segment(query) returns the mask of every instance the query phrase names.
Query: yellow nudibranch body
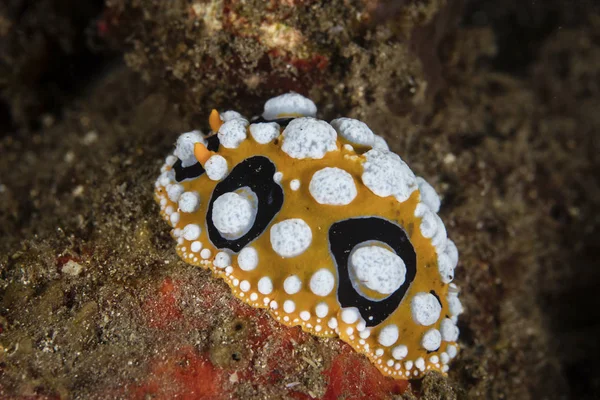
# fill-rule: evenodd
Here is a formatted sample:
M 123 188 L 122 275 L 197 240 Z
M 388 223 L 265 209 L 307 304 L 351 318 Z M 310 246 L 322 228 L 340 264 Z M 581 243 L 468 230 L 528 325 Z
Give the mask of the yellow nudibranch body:
M 208 136 L 194 130 L 178 137 L 173 155 L 168 156 L 155 185 L 155 194 L 163 216 L 173 228 L 172 235 L 177 242 L 177 252 L 186 263 L 210 269 L 228 284 L 235 296 L 254 307 L 268 309 L 274 318 L 288 326 L 298 325 L 315 336 L 338 337 L 369 358 L 383 374 L 401 379 L 420 377 L 428 370 L 447 372 L 450 360 L 456 356 L 459 331 L 455 323 L 462 310 L 456 285 L 451 283 L 459 254 L 438 215 L 440 200 L 434 189 L 423 179 L 416 176 L 397 154 L 390 152 L 384 139 L 374 134 L 363 122 L 348 117 L 327 122 L 316 118 L 317 108 L 311 100 L 294 92 L 268 100 L 262 116 L 249 121 L 235 111 L 212 112 L 209 119 L 212 132 Z

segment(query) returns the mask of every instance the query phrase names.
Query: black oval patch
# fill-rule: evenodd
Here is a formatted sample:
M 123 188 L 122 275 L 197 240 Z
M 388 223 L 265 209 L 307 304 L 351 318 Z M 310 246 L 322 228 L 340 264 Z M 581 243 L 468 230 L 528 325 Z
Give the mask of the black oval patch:
M 374 217 L 365 217 L 345 220 L 334 223 L 329 230 L 329 239 L 330 249 L 337 267 L 339 279 L 338 290 L 338 299 L 342 307 L 357 307 L 367 326 L 376 326 L 385 320 L 388 316 L 394 312 L 404 297 L 416 274 L 416 253 L 405 231 L 399 226 L 385 219 Z M 406 267 L 405 282 L 394 292 L 385 299 L 378 301 L 367 299 L 357 292 L 353 285 L 349 274 L 348 265 L 350 253 L 355 246 L 364 242 L 375 240 L 380 241 L 389 245 L 403 261 Z
M 237 253 L 249 243 L 262 234 L 283 205 L 284 197 L 283 189 L 272 179 L 276 171 L 276 167 L 271 160 L 262 156 L 254 156 L 243 161 L 234 167 L 227 177 L 215 187 L 211 198 L 206 217 L 206 221 L 209 237 L 214 246 L 219 249 L 226 248 Z M 226 193 L 234 191 L 243 187 L 249 187 L 256 195 L 258 199 L 258 208 L 254 224 L 245 235 L 237 239 L 229 239 L 222 237 L 214 225 L 212 219 L 213 203 L 220 196 Z

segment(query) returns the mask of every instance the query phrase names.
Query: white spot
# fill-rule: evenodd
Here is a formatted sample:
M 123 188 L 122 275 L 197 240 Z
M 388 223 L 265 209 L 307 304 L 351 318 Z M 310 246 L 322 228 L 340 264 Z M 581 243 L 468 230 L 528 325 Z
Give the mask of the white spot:
M 174 212 L 174 210 L 172 206 L 167 206 L 165 209 L 165 214 L 169 216 Z
M 169 166 L 173 166 L 177 161 L 177 157 L 173 155 L 168 155 L 165 160 L 165 164 Z
M 247 131 L 248 121 L 244 119 L 238 118 L 239 119 L 234 119 L 224 122 L 221 126 L 218 131 L 218 137 L 221 145 L 226 148 L 230 149 L 234 149 L 238 147 L 245 140 L 247 136 L 246 131 Z
M 179 199 L 178 204 L 180 211 L 186 213 L 191 213 L 197 211 L 199 207 L 200 203 L 200 196 L 197 192 L 193 191 L 189 191 L 182 194 Z
M 351 143 L 366 146 L 372 146 L 373 141 L 375 136 L 369 127 L 364 122 L 350 118 L 339 118 L 331 121 L 331 124 L 336 130 L 338 134 Z
M 439 211 L 441 203 L 439 196 L 435 190 L 425 179 L 421 177 L 417 177 L 416 180 L 420 193 L 421 201 L 426 205 L 435 213 Z
M 162 172 L 158 179 L 158 181 L 160 185 L 165 187 L 171 183 L 175 180 L 175 171 L 173 169 L 166 171 Z
M 306 222 L 298 218 L 293 219 L 288 219 L 273 225 L 270 230 L 270 239 L 273 250 L 282 257 L 290 258 L 301 254 L 309 247 L 312 240 L 312 231 Z
M 311 316 L 310 312 L 306 311 L 301 311 L 299 315 L 302 320 L 304 321 L 308 321 L 311 317 Z
M 375 352 L 376 356 L 380 357 L 384 354 L 384 350 L 380 348 L 379 350 L 378 348 Z
M 300 186 L 300 181 L 298 179 L 294 179 L 290 181 L 290 188 L 292 191 L 296 191 L 299 190 Z
M 193 241 L 199 238 L 201 231 L 201 229 L 199 225 L 195 224 L 187 224 L 183 229 L 183 235 L 184 239 L 189 241 Z
M 408 352 L 408 347 L 405 345 L 400 345 L 395 347 L 394 347 L 392 351 L 392 356 L 397 360 L 401 360 L 405 358 L 407 356 Z
M 360 315 L 358 308 L 354 307 L 351 307 L 347 308 L 343 308 L 341 314 L 341 320 L 347 324 L 352 324 L 356 322 L 359 319 Z
M 281 117 L 302 115 L 300 116 L 314 117 L 316 116 L 317 108 L 313 101 L 299 94 L 292 92 L 269 99 L 264 106 L 264 111 L 262 115 L 265 120 L 272 120 Z
M 278 171 L 278 172 L 275 173 L 273 177 L 274 182 L 279 183 L 280 183 L 283 177 L 283 173 Z
M 174 155 L 178 157 L 182 162 L 182 167 L 188 167 L 197 163 L 197 160 L 194 155 L 194 148 L 196 143 L 201 143 L 207 145 L 201 132 L 197 130 L 185 133 L 179 136 L 177 140 Z
M 247 246 L 241 250 L 237 258 L 238 264 L 241 269 L 245 271 L 250 271 L 255 269 L 258 265 L 259 258 L 258 253 L 254 247 L 250 246 Z
M 441 305 L 435 296 L 430 293 L 420 292 L 414 296 L 411 302 L 411 312 L 414 322 L 420 325 L 429 326 L 435 323 L 439 318 L 441 310 Z
M 229 239 L 234 239 L 243 236 L 251 227 L 254 222 L 256 214 L 256 209 L 249 198 L 234 192 L 229 192 L 220 196 L 214 201 L 212 217 L 213 223 L 220 234 Z
M 283 304 L 283 308 L 286 313 L 291 313 L 295 311 L 295 305 L 294 301 L 290 300 L 285 300 Z
M 278 309 L 278 303 L 274 300 L 272 300 L 269 304 L 270 308 L 274 310 Z
M 458 294 L 456 293 L 449 292 L 447 298 L 449 310 L 451 316 L 457 316 L 463 313 L 464 310 L 462 305 L 458 297 Z
M 435 351 L 440 347 L 442 338 L 440 331 L 436 329 L 429 329 L 423 336 L 421 342 L 422 347 L 429 351 Z
M 331 318 L 328 322 L 328 327 L 333 330 L 337 328 L 338 324 L 337 319 L 335 318 Z
M 269 143 L 275 139 L 280 135 L 280 126 L 275 122 L 267 122 L 265 123 L 254 123 L 250 125 L 250 132 L 253 138 L 257 143 L 261 144 L 265 144 Z
M 359 322 L 358 322 L 356 327 L 359 332 L 361 332 L 365 330 L 366 328 L 366 321 L 364 319 L 360 318 Z
M 386 326 L 380 330 L 378 337 L 378 342 L 383 346 L 389 347 L 393 345 L 398 339 L 399 335 L 399 331 L 396 325 L 391 324 Z
M 333 128 L 326 122 L 312 118 L 298 118 L 291 121 L 282 133 L 283 141 L 281 148 L 286 154 L 295 159 L 304 159 L 308 158 L 315 159 L 322 159 L 326 153 L 337 149 L 337 134 Z
M 404 365 L 406 370 L 409 371 L 413 368 L 413 361 L 409 360 L 404 363 Z
M 172 225 L 174 226 L 178 223 L 180 219 L 180 215 L 179 212 L 172 212 L 169 218 Z
M 265 276 L 266 277 L 263 277 L 259 280 L 257 285 L 258 289 L 259 292 L 265 295 L 272 293 L 273 289 L 273 285 L 272 281 L 269 277 Z
M 406 271 L 406 267 L 403 261 L 399 256 L 387 249 L 376 245 L 360 247 L 352 252 L 350 256 L 350 271 L 354 286 L 359 288 L 359 283 L 370 289 L 378 292 L 382 294 L 390 294 L 397 290 L 405 281 Z
M 457 354 L 457 347 L 453 345 L 449 345 L 446 350 L 447 353 L 451 359 L 455 358 Z
M 422 371 L 424 371 L 425 367 L 425 360 L 421 357 L 419 357 L 415 362 L 415 367 Z
M 389 151 L 389 147 L 386 141 L 383 137 L 376 135 L 374 135 L 372 146 L 373 149 L 384 151 Z
M 210 249 L 206 248 L 205 248 L 201 250 L 200 254 L 203 259 L 207 259 L 210 258 L 212 253 Z
M 202 249 L 202 243 L 198 241 L 194 241 L 191 245 L 190 247 L 192 252 L 197 253 Z
M 284 281 L 283 285 L 284 287 L 284 291 L 290 295 L 298 293 L 301 289 L 302 286 L 302 282 L 298 276 L 294 275 L 287 277 Z
M 258 299 L 258 295 L 257 293 L 253 293 L 250 295 L 250 299 L 253 301 L 256 301 Z
M 371 333 L 370 329 L 365 329 L 359 333 L 360 338 L 365 339 L 369 338 Z
M 350 174 L 344 170 L 337 168 L 326 167 L 314 173 L 309 185 L 309 190 L 313 198 L 320 204 L 335 205 L 346 205 L 351 203 L 357 195 L 357 189 L 354 180 Z
M 209 178 L 214 181 L 219 181 L 223 179 L 227 175 L 228 171 L 228 164 L 225 158 L 220 155 L 212 155 L 205 163 L 204 168 Z
M 315 331 L 318 332 L 320 332 L 322 329 L 321 325 L 318 325 L 318 323 L 315 327 Z
M 446 246 L 447 242 L 447 234 L 444 223 L 438 215 L 434 214 L 436 220 L 437 230 L 435 234 L 432 238 L 431 241 L 434 246 L 439 253 L 439 249 L 443 250 Z
M 311 278 L 309 285 L 311 290 L 315 295 L 323 297 L 329 295 L 333 289 L 335 284 L 335 279 L 333 275 L 329 270 L 325 268 L 321 268 L 314 273 Z
M 244 292 L 246 292 L 250 290 L 251 286 L 249 281 L 245 280 L 244 280 L 240 282 L 240 289 Z
M 389 359 L 386 364 L 387 364 L 388 367 L 393 367 L 394 363 L 394 360 L 390 359 Z
M 387 151 L 382 151 L 373 149 L 365 153 L 366 161 L 363 166 L 362 182 L 375 194 L 381 197 L 394 196 L 400 202 L 406 201 L 412 192 L 417 189 L 416 179 L 413 173 L 400 157 L 394 153 Z
M 169 199 L 173 202 L 178 202 L 180 196 L 184 193 L 185 189 L 182 184 L 168 184 L 166 188 L 167 195 Z
M 213 265 L 219 268 L 225 268 L 231 266 L 231 257 L 228 253 L 224 252 L 218 252 L 215 257 L 214 262 L 213 260 Z
M 452 263 L 455 265 L 458 263 L 459 255 L 458 250 L 455 244 L 452 240 L 447 240 L 446 247 L 443 252 L 448 255 L 450 258 Z
M 329 308 L 327 304 L 323 302 L 318 304 L 317 305 L 315 308 L 315 314 L 316 314 L 318 318 L 325 318 L 327 315 L 329 311 Z
M 448 364 L 450 360 L 450 358 L 447 352 L 442 352 L 440 355 L 440 357 L 442 364 Z
M 447 365 L 443 365 L 441 369 L 441 370 L 443 373 L 447 373 L 449 369 L 449 366 Z
M 244 118 L 239 112 L 231 110 L 229 110 L 219 114 L 220 118 L 223 122 L 226 122 L 235 119 L 244 119 Z
M 439 362 L 439 357 L 436 355 L 432 355 L 429 359 L 430 363 L 434 364 L 438 364 Z
M 351 327 L 347 327 L 346 329 L 346 333 L 349 337 L 350 336 L 354 333 L 354 329 Z
M 422 235 L 426 238 L 432 238 L 436 234 L 437 230 L 437 220 L 434 213 L 430 210 L 428 206 L 423 203 L 418 203 L 415 209 L 414 216 L 421 218 L 420 229 Z

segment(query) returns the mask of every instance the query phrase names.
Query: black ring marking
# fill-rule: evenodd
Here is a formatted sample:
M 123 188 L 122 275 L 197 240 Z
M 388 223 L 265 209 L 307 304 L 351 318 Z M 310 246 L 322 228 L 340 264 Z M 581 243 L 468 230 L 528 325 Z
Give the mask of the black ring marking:
M 217 249 L 227 248 L 237 253 L 248 244 L 263 233 L 266 228 L 282 207 L 284 199 L 283 189 L 272 179 L 277 169 L 272 161 L 262 156 L 254 156 L 243 161 L 233 168 L 229 175 L 215 187 L 209 205 L 206 218 L 206 222 L 210 240 Z M 258 199 L 258 208 L 254 224 L 245 235 L 237 239 L 227 239 L 221 236 L 212 221 L 213 203 L 220 196 L 225 193 L 232 192 L 243 187 L 249 187 L 256 195 Z
M 193 179 L 198 177 L 205 173 L 205 170 L 199 162 L 187 167 L 182 167 L 182 162 L 179 158 L 176 163 L 172 166 L 175 172 L 175 178 L 178 183 L 187 179 Z M 208 150 L 218 152 L 220 142 L 216 134 L 205 139 L 207 140 L 207 146 Z
M 268 120 L 261 116 L 257 116 L 252 118 L 250 122 L 253 123 L 264 123 L 275 122 L 284 127 L 288 125 L 292 120 L 296 119 L 296 117 L 277 118 L 272 120 Z
M 397 225 L 385 219 L 374 217 L 367 217 L 344 220 L 334 223 L 329 230 L 329 237 L 330 249 L 337 267 L 339 279 L 338 292 L 338 299 L 342 307 L 357 307 L 367 326 L 375 326 L 379 324 L 395 311 L 405 295 L 416 274 L 416 253 L 405 231 Z M 394 292 L 385 299 L 378 301 L 367 299 L 357 292 L 352 283 L 348 267 L 350 253 L 355 246 L 362 242 L 377 240 L 388 244 L 404 262 L 406 267 L 405 282 Z

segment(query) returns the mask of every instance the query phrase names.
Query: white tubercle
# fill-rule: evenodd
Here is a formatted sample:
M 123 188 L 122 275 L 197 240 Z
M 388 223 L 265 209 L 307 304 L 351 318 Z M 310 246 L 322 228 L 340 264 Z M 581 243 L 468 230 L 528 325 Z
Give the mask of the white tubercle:
M 316 117 L 317 107 L 313 101 L 297 93 L 291 92 L 270 99 L 264 104 L 263 119 L 270 120 L 292 116 Z

